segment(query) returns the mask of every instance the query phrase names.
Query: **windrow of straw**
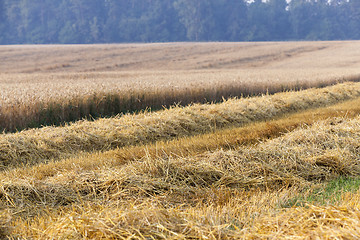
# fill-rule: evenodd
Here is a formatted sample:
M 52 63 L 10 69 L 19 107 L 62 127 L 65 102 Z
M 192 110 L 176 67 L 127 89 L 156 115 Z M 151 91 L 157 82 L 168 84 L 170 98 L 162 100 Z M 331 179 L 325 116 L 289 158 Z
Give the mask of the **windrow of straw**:
M 117 201 L 105 204 L 86 204 L 75 206 L 69 211 L 59 211 L 49 216 L 39 216 L 30 220 L 20 219 L 15 222 L 16 227 L 10 236 L 14 238 L 51 239 L 53 238 L 76 239 L 173 239 L 234 239 L 241 234 L 240 229 L 247 224 L 254 221 L 255 216 L 262 212 L 266 213 L 279 202 L 278 198 L 293 195 L 289 190 L 273 193 L 256 192 L 248 193 L 244 192 L 230 193 L 226 190 L 214 190 L 201 197 L 214 200 L 214 205 L 200 204 L 192 207 L 187 205 L 177 206 L 165 205 L 160 197 L 142 201 Z
M 358 192 L 357 194 L 345 194 L 342 202 L 337 206 L 317 206 L 309 204 L 305 207 L 296 207 L 280 211 L 263 216 L 256 221 L 253 226 L 243 230 L 243 238 L 248 239 L 254 239 L 258 238 L 267 239 L 343 239 L 360 239 L 360 219 L 359 200 L 360 196 Z
M 337 119 L 317 123 L 309 128 L 302 128 L 253 147 L 241 147 L 236 150 L 210 152 L 191 157 L 152 157 L 145 156 L 141 159 L 130 161 L 123 165 L 112 167 L 100 165 L 91 170 L 83 170 L 75 164 L 69 169 L 62 169 L 56 174 L 28 176 L 17 174 L 17 180 L 10 174 L 2 176 L 0 196 L 2 200 L 13 206 L 42 205 L 49 205 L 53 206 L 66 205 L 82 200 L 97 199 L 141 199 L 157 195 L 165 195 L 168 203 L 182 203 L 191 201 L 208 189 L 218 189 L 225 188 L 250 190 L 254 189 L 275 190 L 291 186 L 302 187 L 343 176 L 356 176 L 360 174 L 359 154 L 360 142 L 360 117 L 351 120 Z M 99 158 L 107 156 L 98 155 Z
M 360 174 L 359 154 L 360 142 L 360 117 L 353 119 L 332 119 L 315 124 L 309 128 L 303 127 L 278 138 L 264 142 L 252 147 L 241 147 L 236 150 L 215 152 L 187 158 L 143 158 L 112 169 L 104 168 L 80 174 L 73 171 L 63 172 L 39 182 L 26 179 L 21 179 L 3 185 L 1 199 L 7 205 L 22 209 L 23 214 L 27 211 L 26 207 L 30 202 L 32 206 L 49 206 L 53 208 L 59 204 L 70 205 L 60 214 L 48 213 L 34 221 L 28 223 L 27 230 L 18 228 L 32 238 L 40 237 L 49 238 L 56 236 L 79 239 L 88 237 L 119 238 L 133 237 L 139 239 L 145 239 L 155 235 L 159 240 L 173 237 L 190 238 L 231 239 L 235 237 L 270 237 L 277 233 L 289 236 L 296 233 L 291 230 L 291 226 L 305 222 L 312 226 L 296 228 L 305 231 L 306 236 L 322 226 L 329 226 L 324 234 L 336 228 L 341 236 L 347 236 L 348 231 L 354 234 L 352 222 L 358 223 L 358 211 L 351 208 L 300 208 L 288 210 L 289 217 L 284 218 L 284 223 L 273 225 L 280 219 L 275 216 L 267 215 L 259 209 L 260 203 L 250 210 L 249 200 L 251 195 L 262 190 L 276 194 L 269 201 L 280 203 L 288 198 L 284 196 L 279 198 L 281 189 L 309 186 L 341 176 L 356 176 Z M 341 226 L 339 216 L 347 216 L 351 218 Z M 304 218 L 300 218 L 299 212 L 305 212 Z M 56 199 L 69 199 L 67 203 Z M 244 216 L 244 211 L 252 215 Z M 231 205 L 237 200 L 237 205 Z
M 287 115 L 280 118 L 269 121 L 262 121 L 254 123 L 241 127 L 220 130 L 210 133 L 164 141 L 135 146 L 129 146 L 117 149 L 102 152 L 86 153 L 62 160 L 39 164 L 23 168 L 16 168 L 9 171 L 5 171 L 0 174 L 0 178 L 10 179 L 13 178 L 29 178 L 39 180 L 56 175 L 60 172 L 65 172 L 76 169 L 80 172 L 89 171 L 103 167 L 110 168 L 125 164 L 136 159 L 140 159 L 144 157 L 155 158 L 161 156 L 174 157 L 180 157 L 195 156 L 210 151 L 234 149 L 240 146 L 247 146 L 278 137 L 301 126 L 310 126 L 317 122 L 331 118 L 342 118 L 351 119 L 360 115 L 360 98 L 357 98 L 330 106 L 307 110 L 297 113 Z
M 278 138 L 250 147 L 242 147 L 237 150 L 218 151 L 197 156 L 182 158 L 165 157 L 161 158 L 144 158 L 134 162 L 126 164 L 120 172 L 121 179 L 136 179 L 136 184 L 152 185 L 147 188 L 155 190 L 150 194 L 155 194 L 156 190 L 170 190 L 177 191 L 176 188 L 191 188 L 198 189 L 212 187 L 218 188 L 223 186 L 233 188 L 247 189 L 252 188 L 276 189 L 286 186 L 302 186 L 323 181 L 327 181 L 340 176 L 356 176 L 360 174 L 360 156 L 359 152 L 360 144 L 360 117 L 351 120 L 335 119 L 317 123 L 309 128 L 301 128 Z M 127 180 L 129 187 L 131 182 Z
M 94 206 L 72 212 L 67 214 L 54 216 L 49 224 L 49 218 L 42 218 L 28 225 L 21 223 L 22 229 L 18 229 L 19 234 L 13 236 L 26 236 L 30 238 L 47 239 L 61 238 L 68 239 L 179 239 L 304 239 L 360 239 L 359 229 L 360 219 L 359 205 L 353 206 L 345 202 L 338 206 L 311 206 L 300 208 L 294 208 L 274 213 L 261 215 L 257 212 L 262 204 L 255 206 L 239 201 L 237 206 L 209 207 L 186 208 L 166 208 L 150 203 L 139 205 L 130 205 L 125 207 L 117 206 Z M 249 218 L 243 216 L 250 212 Z M 34 227 L 42 231 L 35 232 Z M 275 195 L 267 197 L 279 197 Z M 250 205 L 252 209 L 246 208 Z
M 219 129 L 244 125 L 256 121 L 271 119 L 285 114 L 310 108 L 329 105 L 345 100 L 360 96 L 360 83 L 347 83 L 320 89 L 311 89 L 298 92 L 288 92 L 271 95 L 264 95 L 260 97 L 240 99 L 231 99 L 219 104 L 207 104 L 203 105 L 197 104 L 186 107 L 176 107 L 157 112 L 133 115 L 129 114 L 113 118 L 90 121 L 82 121 L 62 127 L 45 127 L 41 129 L 34 129 L 12 134 L 2 134 L 0 138 L 0 160 L 3 168 L 10 166 L 29 165 L 44 161 L 66 157 L 82 151 L 87 152 L 112 149 L 119 147 L 142 144 L 163 140 L 169 140 L 174 138 L 206 133 Z

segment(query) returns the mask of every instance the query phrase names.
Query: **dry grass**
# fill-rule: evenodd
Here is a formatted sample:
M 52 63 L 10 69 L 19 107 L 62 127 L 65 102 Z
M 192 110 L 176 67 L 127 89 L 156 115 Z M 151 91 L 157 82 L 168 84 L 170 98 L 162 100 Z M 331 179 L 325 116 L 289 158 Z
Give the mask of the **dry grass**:
M 341 101 L 358 97 L 360 93 L 360 83 L 348 83 L 321 89 L 311 89 L 298 92 L 281 93 L 273 95 L 264 95 L 260 97 L 228 100 L 220 104 L 207 104 L 203 105 L 197 104 L 186 107 L 176 107 L 158 112 L 130 115 L 94 121 L 82 121 L 63 127 L 48 127 L 11 134 L 3 134 L 0 138 L 0 157 L 2 168 L 36 164 L 40 162 L 45 162 L 51 159 L 68 157 L 81 151 L 87 152 L 112 149 L 119 147 L 149 143 L 161 140 L 169 140 L 180 137 L 206 133 L 219 129 L 240 126 L 256 121 L 267 120 L 290 113 L 306 109 L 334 104 Z
M 240 146 L 248 146 L 273 138 L 278 137 L 301 126 L 310 126 L 318 121 L 336 117 L 353 118 L 360 114 L 360 98 L 331 106 L 316 109 L 312 109 L 298 113 L 286 115 L 278 119 L 269 121 L 249 124 L 243 127 L 218 130 L 214 132 L 190 137 L 177 138 L 170 141 L 158 141 L 154 143 L 149 143 L 145 145 L 131 146 L 103 152 L 97 152 L 74 157 L 58 161 L 51 161 L 44 164 L 38 164 L 34 166 L 22 168 L 17 168 L 1 173 L 0 178 L 9 180 L 18 177 L 30 178 L 36 180 L 41 180 L 48 177 L 53 176 L 61 172 L 66 172 L 71 170 L 80 172 L 85 171 L 89 171 L 103 167 L 108 168 L 119 166 L 129 162 L 147 157 L 150 158 L 155 158 L 163 156 L 172 157 L 183 157 L 194 156 L 209 151 L 214 151 L 218 149 L 234 149 Z
M 357 206 L 352 202 L 360 198 L 343 201 L 349 208 L 321 207 L 278 209 L 283 204 L 305 187 L 340 176 L 354 176 L 360 173 L 359 163 L 360 117 L 352 120 L 342 119 L 330 119 L 307 128 L 302 128 L 253 147 L 241 147 L 236 150 L 215 152 L 187 158 L 143 158 L 115 168 L 106 167 L 86 172 L 63 171 L 39 182 L 28 179 L 20 179 L 3 185 L 2 194 L 3 201 L 17 209 L 31 220 L 15 216 L 13 236 L 49 239 L 55 237 L 64 239 L 69 238 L 79 239 L 86 238 L 125 238 L 145 239 L 151 237 L 162 239 L 174 238 L 179 239 L 194 237 L 198 238 L 223 239 L 278 236 L 282 237 L 297 236 L 308 237 L 320 230 L 319 235 L 337 231 L 338 237 L 346 237 L 355 232 L 358 220 Z M 285 218 L 277 218 L 278 214 Z M 347 218 L 342 220 L 341 215 Z
M 360 220 L 359 201 L 360 197 L 359 193 L 355 194 L 350 194 L 348 193 L 343 195 L 343 200 L 335 206 L 321 206 L 309 205 L 305 207 L 295 207 L 264 216 L 257 221 L 253 227 L 245 230 L 244 238 L 257 238 L 268 239 L 270 238 L 283 239 L 356 239 L 360 238 L 359 229 Z
M 218 191 L 214 190 L 206 195 L 209 201 L 219 202 L 218 197 L 222 198 L 221 203 L 217 203 L 212 206 L 207 206 L 204 204 L 200 204 L 194 207 L 184 205 L 175 207 L 166 207 L 157 198 L 139 203 L 121 202 L 104 205 L 93 205 L 74 208 L 72 212 L 61 212 L 53 218 L 49 226 L 49 217 L 37 218 L 32 220 L 32 222 L 21 221 L 17 222 L 18 226 L 17 231 L 13 236 L 20 236 L 32 238 L 45 239 L 57 238 L 64 239 L 80 239 L 84 238 L 89 239 L 149 239 L 153 238 L 158 239 L 186 239 L 190 238 L 201 239 L 231 239 L 239 235 L 237 230 L 246 222 L 251 222 L 258 211 L 258 214 L 267 212 L 279 202 L 278 197 L 283 197 L 292 194 L 288 191 L 284 191 L 280 193 L 250 193 L 240 192 L 223 195 L 226 191 Z M 32 228 L 37 230 L 28 230 Z
M 142 108 L 179 99 L 183 103 L 221 98 L 227 94 L 274 92 L 290 88 L 297 89 L 315 86 L 324 88 L 228 100 L 215 104 L 196 104 L 174 107 L 155 112 L 148 111 L 92 121 L 85 120 L 59 127 L 47 127 L 0 135 L 0 159 L 2 163 L 0 177 L 0 238 L 17 239 L 344 239 L 359 238 L 359 192 L 343 193 L 340 201 L 336 198 L 320 203 L 306 200 L 330 181 L 335 181 L 339 177 L 358 177 L 360 173 L 359 154 L 360 144 L 360 83 L 348 83 L 325 87 L 326 85 L 347 80 L 358 80 L 359 55 L 359 42 L 305 42 L 301 43 L 195 43 L 76 46 L 0 46 L 0 88 L 0 118 L 10 120 L 8 126 L 25 122 L 33 116 L 60 116 L 61 120 L 80 117 L 80 112 L 92 112 L 100 114 L 115 112 L 113 103 L 129 99 L 128 106 Z M 294 202 L 301 195 L 301 207 Z

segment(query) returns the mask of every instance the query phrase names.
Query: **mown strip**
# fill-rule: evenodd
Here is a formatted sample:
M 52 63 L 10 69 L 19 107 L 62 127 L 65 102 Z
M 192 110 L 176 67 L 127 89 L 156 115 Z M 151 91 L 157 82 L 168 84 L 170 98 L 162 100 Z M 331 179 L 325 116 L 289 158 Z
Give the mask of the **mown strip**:
M 356 175 L 359 170 L 356 161 L 358 142 L 358 119 L 346 122 L 359 114 L 360 98 L 332 106 L 309 110 L 262 123 L 254 123 L 242 128 L 218 131 L 208 134 L 204 141 L 218 138 L 218 143 L 207 148 L 205 142 L 201 142 L 202 135 L 169 141 L 158 142 L 157 144 L 113 150 L 106 153 L 97 153 L 73 159 L 39 165 L 34 167 L 3 172 L 1 196 L 3 203 L 13 207 L 18 214 L 30 214 L 11 223 L 16 229 L 10 233 L 13 237 L 48 238 L 55 236 L 79 238 L 86 236 L 109 238 L 135 236 L 141 239 L 145 236 L 157 236 L 165 238 L 180 236 L 184 237 L 199 236 L 236 238 L 245 237 L 277 236 L 277 228 L 267 228 L 278 222 L 279 218 L 265 214 L 258 218 L 261 203 L 251 205 L 247 202 L 249 197 L 243 192 L 233 193 L 230 189 L 238 189 L 263 187 L 267 190 L 275 188 L 275 194 L 267 196 L 275 198 L 279 196 L 276 190 L 294 185 L 303 186 L 308 181 L 314 183 L 325 181 L 341 176 Z M 355 217 L 357 212 L 350 208 L 322 207 L 312 207 L 285 210 L 283 214 L 289 214 L 297 219 L 306 219 L 319 228 L 307 228 L 315 233 L 327 234 L 332 231 L 321 228 L 323 222 L 322 212 L 328 213 L 326 220 L 331 222 L 328 226 L 341 227 L 331 216 Z M 346 119 L 334 119 L 318 124 L 311 129 L 304 128 L 273 141 L 263 143 L 256 147 L 244 148 L 245 153 L 240 151 L 218 151 L 201 156 L 189 157 L 207 150 L 215 150 L 220 147 L 230 148 L 275 137 L 303 124 L 311 124 L 315 121 L 340 116 Z M 293 229 L 293 219 L 281 214 L 284 230 L 288 224 Z M 6 230 L 8 215 L 4 211 L 4 231 Z M 34 219 L 32 214 L 40 211 L 45 214 Z M 293 196 L 289 194 L 281 196 L 283 200 Z M 202 207 L 190 207 L 205 201 Z M 244 217 L 244 211 L 249 211 L 250 216 Z M 64 210 L 60 214 L 56 211 L 59 207 Z M 298 157 L 302 162 L 294 161 L 294 157 Z M 245 194 L 247 198 L 236 199 Z M 183 151 L 184 144 L 187 144 L 187 150 Z M 235 136 L 245 137 L 242 141 Z M 246 138 L 246 130 L 251 137 Z M 156 228 L 159 224 L 165 228 Z M 255 223 L 258 228 L 251 228 Z M 313 151 L 310 156 L 305 153 Z M 274 160 L 276 165 L 269 164 Z M 299 228 L 302 232 L 306 228 Z M 236 205 L 231 203 L 238 201 Z
M 88 193 L 95 193 L 94 188 L 107 189 L 103 187 L 100 179 L 96 180 L 99 176 L 92 172 L 102 169 L 111 169 L 133 163 L 137 166 L 141 161 L 152 162 L 151 159 L 166 158 L 185 158 L 198 155 L 207 151 L 215 151 L 219 149 L 235 149 L 241 145 L 246 145 L 261 142 L 269 138 L 274 138 L 283 134 L 302 125 L 311 125 L 315 122 L 321 120 L 336 117 L 352 118 L 360 114 L 360 98 L 335 105 L 334 106 L 308 110 L 301 113 L 292 114 L 279 119 L 266 122 L 255 123 L 245 127 L 219 131 L 209 134 L 183 138 L 170 141 L 164 141 L 142 146 L 132 146 L 120 149 L 83 155 L 77 157 L 64 160 L 40 164 L 36 166 L 9 170 L 1 173 L 0 178 L 2 183 L 3 195 L 8 199 L 23 199 L 16 194 L 23 196 L 33 196 L 31 201 L 38 202 L 45 201 L 55 202 L 63 204 L 68 204 L 77 200 L 79 192 Z M 58 175 L 69 176 L 80 176 L 79 183 L 73 188 L 61 187 L 62 180 L 56 180 L 51 184 L 43 184 L 42 181 L 46 181 Z M 112 175 L 115 177 L 117 170 Z M 111 180 L 105 182 L 111 183 Z M 148 180 L 151 184 L 152 180 Z
M 248 236 L 248 234 L 275 233 L 278 228 L 274 226 L 267 228 L 263 218 L 256 217 L 256 212 L 252 211 L 253 217 L 244 216 L 241 207 L 247 208 L 248 204 L 246 200 L 252 197 L 246 196 L 237 206 L 231 204 L 241 193 L 246 194 L 248 188 L 250 193 L 259 193 L 259 188 L 271 193 L 291 187 L 302 187 L 328 181 L 338 177 L 358 176 L 360 172 L 359 156 L 360 128 L 360 116 L 353 119 L 339 118 L 318 122 L 310 127 L 304 127 L 288 133 L 281 137 L 270 140 L 251 147 L 245 146 L 236 150 L 224 151 L 220 150 L 202 155 L 185 158 L 160 157 L 152 158 L 148 157 L 138 161 L 130 162 L 118 168 L 100 168 L 91 172 L 82 170 L 80 174 L 74 174 L 77 170 L 61 172 L 52 178 L 45 179 L 40 183 L 35 181 L 29 182 L 28 188 L 14 184 L 6 187 L 3 193 L 11 199 L 20 200 L 10 194 L 16 193 L 22 196 L 27 196 L 37 204 L 44 204 L 44 198 L 26 192 L 44 192 L 57 193 L 65 199 L 73 199 L 71 207 L 65 208 L 62 216 L 49 212 L 48 218 L 41 218 L 42 222 L 29 223 L 31 227 L 42 231 L 25 230 L 26 233 L 36 236 L 49 236 L 53 234 L 84 237 L 85 229 L 98 229 L 93 233 L 112 238 L 131 235 L 141 239 L 158 234 L 164 239 L 182 235 L 183 238 L 197 236 L 198 231 L 208 236 L 237 237 Z M 331 211 L 331 215 L 325 215 L 327 220 L 336 224 L 340 222 L 331 218 L 332 214 L 353 212 L 349 211 Z M 251 227 L 255 223 L 263 224 L 263 232 L 258 232 Z M 56 204 L 56 198 L 51 198 L 47 204 Z M 144 222 L 140 220 L 146 215 L 151 216 Z M 315 215 L 316 220 L 322 221 L 321 215 Z M 288 219 L 287 223 L 292 225 L 294 219 Z M 78 219 L 73 224 L 67 219 Z M 85 228 L 77 222 L 87 223 Z M 162 228 L 158 229 L 158 225 L 165 226 L 166 231 Z M 99 221 L 104 223 L 99 229 Z M 133 210 L 128 213 L 127 206 Z M 136 211 L 134 206 L 142 210 Z M 182 221 L 191 217 L 190 221 Z M 60 194 L 73 194 L 67 196 Z M 45 191 L 47 186 L 50 191 Z M 191 218 L 196 215 L 201 217 Z M 212 211 L 217 209 L 222 211 Z M 191 226 L 187 225 L 191 221 Z
M 59 159 L 73 156 L 80 152 L 104 151 L 121 147 L 140 145 L 167 140 L 213 132 L 219 129 L 243 126 L 258 121 L 269 120 L 302 110 L 324 106 L 328 106 L 360 96 L 360 83 L 347 83 L 320 89 L 311 89 L 298 92 L 288 92 L 251 98 L 239 99 L 231 99 L 219 104 L 197 104 L 186 107 L 176 107 L 157 112 L 134 115 L 126 115 L 121 117 L 105 119 L 100 119 L 96 121 L 82 121 L 62 127 L 47 127 L 40 129 L 35 129 L 12 134 L 1 134 L 0 139 L 0 160 L 3 169 L 25 165 L 31 165 L 49 161 L 51 159 Z
M 169 141 L 159 141 L 153 144 L 148 144 L 144 146 L 132 146 L 117 150 L 118 159 L 120 164 L 133 159 L 140 159 L 144 157 L 179 156 L 183 157 L 200 154 L 206 151 L 213 151 L 220 148 L 225 149 L 232 149 L 238 146 L 254 144 L 264 141 L 268 139 L 280 136 L 287 132 L 291 131 L 302 125 L 311 125 L 315 122 L 336 117 L 354 118 L 360 114 L 360 98 L 348 101 L 331 106 L 308 110 L 303 111 L 299 113 L 291 114 L 272 120 L 251 124 L 244 127 L 219 130 L 212 133 L 196 136 L 177 139 Z
M 340 177 L 315 187 L 307 189 L 303 189 L 299 194 L 289 199 L 280 206 L 282 208 L 287 208 L 300 206 L 305 207 L 310 204 L 314 205 L 318 205 L 325 206 L 331 204 L 333 205 L 338 203 L 343 199 L 341 199 L 345 193 L 349 194 L 358 192 L 360 189 L 360 176 L 352 177 L 344 177 Z
M 336 117 L 341 117 L 349 119 L 356 117 L 360 114 L 360 98 L 347 101 L 331 106 L 308 110 L 297 113 L 287 115 L 280 118 L 264 122 L 254 123 L 243 127 L 219 130 L 212 133 L 189 137 L 185 137 L 168 141 L 160 141 L 138 146 L 130 146 L 102 152 L 98 152 L 90 154 L 79 154 L 79 156 L 57 161 L 42 163 L 32 167 L 19 168 L 4 172 L 0 174 L 1 179 L 10 179 L 14 177 L 20 177 L 36 179 L 40 180 L 49 177 L 53 176 L 59 172 L 76 171 L 89 171 L 103 167 L 108 168 L 122 165 L 134 161 L 145 158 L 170 157 L 185 157 L 194 156 L 209 151 L 214 151 L 220 149 L 234 149 L 240 146 L 255 144 L 266 140 L 272 138 L 278 137 L 303 125 L 311 125 L 318 121 Z
M 241 238 L 248 239 L 290 239 L 360 239 L 360 234 L 359 229 L 360 221 L 359 200 L 360 196 L 359 192 L 355 193 L 342 194 L 342 200 L 335 205 L 318 206 L 318 205 L 309 204 L 303 207 L 296 207 L 283 209 L 267 214 L 265 214 L 256 220 L 253 225 L 242 230 Z

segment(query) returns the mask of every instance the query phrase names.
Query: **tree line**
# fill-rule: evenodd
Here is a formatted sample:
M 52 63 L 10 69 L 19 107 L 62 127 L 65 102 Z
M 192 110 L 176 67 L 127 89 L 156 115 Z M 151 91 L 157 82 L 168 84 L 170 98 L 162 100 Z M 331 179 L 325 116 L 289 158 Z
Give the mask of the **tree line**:
M 71 0 L 0 0 L 0 44 L 6 44 L 89 43 L 147 42 L 198 41 L 268 41 L 291 40 L 331 40 L 360 39 L 360 0 L 293 0 L 289 2 L 285 0 L 256 0 L 252 1 L 236 0 Z

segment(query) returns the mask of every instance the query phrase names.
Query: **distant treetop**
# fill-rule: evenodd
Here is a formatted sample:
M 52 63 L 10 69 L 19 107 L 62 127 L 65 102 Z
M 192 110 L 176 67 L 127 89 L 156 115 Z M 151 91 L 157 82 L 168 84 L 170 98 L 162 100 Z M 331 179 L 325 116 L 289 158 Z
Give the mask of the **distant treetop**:
M 237 0 L 102 0 L 0 0 L 0 44 L 26 44 L 71 43 L 110 43 L 133 42 L 163 42 L 186 41 L 276 41 L 299 40 L 347 40 L 360 39 L 360 1 L 356 0 L 269 0 L 265 1 L 259 0 L 250 1 Z

